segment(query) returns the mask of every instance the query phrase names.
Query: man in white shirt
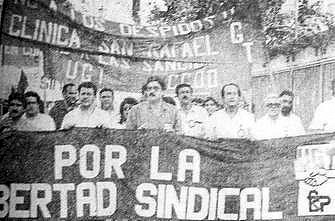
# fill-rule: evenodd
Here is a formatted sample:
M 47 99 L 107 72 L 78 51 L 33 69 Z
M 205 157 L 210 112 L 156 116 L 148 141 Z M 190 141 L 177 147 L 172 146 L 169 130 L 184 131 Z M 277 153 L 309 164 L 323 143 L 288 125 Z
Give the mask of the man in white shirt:
M 118 128 L 120 127 L 118 122 L 120 121 L 120 117 L 118 113 L 114 110 L 114 103 L 113 105 L 114 99 L 114 91 L 110 88 L 102 88 L 99 93 L 99 97 L 101 105 L 101 110 L 106 111 L 109 117 L 109 119 L 108 120 L 112 128 Z
M 284 132 L 280 124 L 280 119 L 281 105 L 278 96 L 275 94 L 270 94 L 265 98 L 264 103 L 266 109 L 266 113 L 264 116 L 257 120 L 255 125 L 252 131 L 253 137 L 256 139 L 268 139 L 275 138 L 284 137 Z
M 251 133 L 251 129 L 254 124 L 254 115 L 245 110 L 241 108 L 239 104 L 241 96 L 241 91 L 238 85 L 233 83 L 230 83 L 223 86 L 221 93 L 225 108 L 221 110 L 215 111 L 210 118 L 208 123 L 207 134 L 206 136 L 211 139 L 224 138 L 250 138 Z
M 335 130 L 335 80 L 333 80 L 332 83 L 333 95 L 331 99 L 326 101 L 325 101 L 318 106 L 314 114 L 314 116 L 312 121 L 309 127 L 310 132 L 313 133 L 334 132 Z
M 107 113 L 99 108 L 96 107 L 95 103 L 97 88 L 92 82 L 84 82 L 79 85 L 78 89 L 79 95 L 79 101 L 80 105 L 76 108 L 65 115 L 62 124 L 61 129 L 68 129 L 74 127 L 93 127 L 91 128 L 98 127 L 111 128 L 110 122 L 108 121 L 109 117 Z
M 17 130 L 22 131 L 52 131 L 56 129 L 55 123 L 53 119 L 48 115 L 43 113 L 40 113 L 40 106 L 42 102 L 41 101 L 40 97 L 37 93 L 32 91 L 29 91 L 24 94 L 25 102 L 25 113 L 18 121 L 16 126 Z
M 291 91 L 287 90 L 283 90 L 279 96 L 279 97 L 281 104 L 281 116 L 280 118 L 284 132 L 285 137 L 286 136 L 295 136 L 304 135 L 305 131 L 301 121 L 300 117 L 293 113 L 293 105 L 294 95 Z
M 178 84 L 175 90 L 177 96 L 180 104 L 179 113 L 181 124 L 181 134 L 189 136 L 200 137 L 204 137 L 206 132 L 206 124 L 208 120 L 208 115 L 207 111 L 203 108 L 199 106 L 192 103 L 192 98 L 193 90 L 190 84 Z

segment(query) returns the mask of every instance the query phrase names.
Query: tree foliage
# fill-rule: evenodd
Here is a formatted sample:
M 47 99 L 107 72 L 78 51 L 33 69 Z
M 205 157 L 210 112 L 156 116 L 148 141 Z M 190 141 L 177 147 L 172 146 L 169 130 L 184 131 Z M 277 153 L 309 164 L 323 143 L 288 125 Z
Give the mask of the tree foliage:
M 235 13 L 233 19 L 248 23 L 261 32 L 264 40 L 264 45 L 267 49 L 270 58 L 279 54 L 292 55 L 297 53 L 308 46 L 324 49 L 334 37 L 335 29 L 335 19 L 333 15 L 322 12 L 320 6 L 320 1 L 309 5 L 307 0 L 299 0 L 299 9 L 290 13 L 283 13 L 281 9 L 284 0 L 166 0 L 167 11 L 160 11 L 156 8 L 153 12 L 152 20 L 156 22 L 171 24 L 196 20 L 202 18 L 220 13 L 233 7 L 235 8 Z

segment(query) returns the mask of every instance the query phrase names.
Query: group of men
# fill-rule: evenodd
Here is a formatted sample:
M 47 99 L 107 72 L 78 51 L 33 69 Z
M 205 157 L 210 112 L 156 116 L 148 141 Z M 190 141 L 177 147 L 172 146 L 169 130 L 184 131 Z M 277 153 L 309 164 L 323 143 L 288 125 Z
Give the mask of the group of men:
M 249 112 L 240 105 L 241 97 L 241 91 L 238 85 L 233 83 L 227 84 L 222 87 L 221 94 L 224 108 L 220 109 L 209 115 L 205 109 L 193 103 L 193 87 L 188 84 L 178 84 L 175 90 L 178 106 L 166 102 L 163 95 L 166 88 L 164 81 L 156 76 L 151 76 L 142 87 L 143 100 L 138 104 L 132 107 L 127 117 L 125 128 L 133 130 L 142 129 L 162 129 L 169 132 L 173 131 L 179 134 L 210 139 L 227 138 L 267 139 L 290 136 L 296 136 L 305 134 L 305 130 L 299 117 L 292 112 L 294 95 L 291 91 L 285 90 L 280 95 L 272 94 L 268 95 L 264 102 L 266 112 L 264 116 L 255 121 L 255 115 Z M 30 91 L 22 95 L 15 93 L 9 96 L 9 112 L 0 119 L 0 131 L 13 129 L 25 131 L 37 131 L 63 129 L 68 129 L 74 127 L 97 127 L 121 129 L 119 122 L 120 116 L 115 112 L 113 104 L 114 98 L 114 91 L 109 88 L 104 88 L 99 91 L 100 107 L 96 103 L 97 87 L 91 82 L 84 82 L 77 87 L 73 84 L 66 84 L 63 89 L 64 100 L 56 102 L 48 115 L 40 112 L 41 100 L 37 93 Z M 335 108 L 335 98 L 320 105 L 316 111 L 310 129 L 318 132 L 335 130 L 335 120 L 324 115 L 331 105 Z

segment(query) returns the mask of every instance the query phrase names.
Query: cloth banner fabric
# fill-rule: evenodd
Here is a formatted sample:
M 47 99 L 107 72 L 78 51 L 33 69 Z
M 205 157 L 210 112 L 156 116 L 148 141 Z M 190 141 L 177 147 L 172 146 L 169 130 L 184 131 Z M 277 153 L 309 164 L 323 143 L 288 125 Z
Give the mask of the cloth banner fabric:
M 335 220 L 334 167 L 333 162 L 335 151 L 332 141 L 335 134 L 327 134 L 258 141 L 230 139 L 218 141 L 210 141 L 181 136 L 161 131 L 147 130 L 138 131 L 78 128 L 66 131 L 52 132 L 11 132 L 2 134 L 0 138 L 0 218 L 8 220 L 154 220 L 160 219 L 185 220 L 307 220 L 315 221 Z
M 260 38 L 258 30 L 253 30 L 246 24 L 232 20 L 234 10 L 232 9 L 217 15 L 187 23 L 179 23 L 174 25 L 146 26 L 129 25 L 107 21 L 97 17 L 76 11 L 65 5 L 64 1 L 49 1 L 35 0 L 33 1 L 4 1 L 2 36 L 2 42 L 6 45 L 37 48 L 44 52 L 44 69 L 45 75 L 62 83 L 92 81 L 101 87 L 107 86 L 119 90 L 138 92 L 148 76 L 153 75 L 160 75 L 166 79 L 169 92 L 173 93 L 175 86 L 180 83 L 191 83 L 198 94 L 215 94 L 219 91 L 219 87 L 225 83 L 233 81 L 241 84 L 242 89 L 248 89 L 250 85 L 245 83 L 249 76 L 251 59 L 264 57 L 261 41 L 256 40 Z

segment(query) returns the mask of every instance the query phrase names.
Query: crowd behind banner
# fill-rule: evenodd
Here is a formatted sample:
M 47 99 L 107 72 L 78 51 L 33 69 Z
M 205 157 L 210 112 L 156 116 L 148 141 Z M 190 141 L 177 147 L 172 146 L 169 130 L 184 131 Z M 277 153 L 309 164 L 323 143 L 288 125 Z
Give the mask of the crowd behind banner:
M 114 92 L 112 88 L 103 88 L 99 91 L 93 82 L 84 82 L 77 86 L 72 83 L 64 85 L 62 92 L 64 99 L 56 102 L 47 115 L 44 112 L 41 98 L 35 91 L 29 91 L 24 93 L 12 92 L 8 99 L 8 112 L 1 117 L 0 124 L 1 132 L 10 130 L 29 131 L 43 131 L 64 130 L 76 127 L 95 127 L 136 130 L 141 129 L 161 129 L 183 135 L 209 139 L 230 138 L 265 139 L 303 135 L 307 133 L 315 133 L 330 132 L 335 130 L 335 118 L 333 114 L 335 107 L 335 97 L 320 104 L 317 108 L 313 119 L 308 128 L 304 128 L 299 117 L 293 111 L 294 94 L 287 89 L 278 94 L 268 94 L 264 101 L 265 115 L 256 120 L 254 114 L 249 111 L 248 105 L 242 98 L 242 93 L 238 85 L 233 83 L 223 85 L 221 92 L 223 106 L 211 96 L 205 99 L 193 97 L 193 87 L 188 84 L 180 84 L 175 88 L 176 100 L 171 97 L 163 96 L 167 86 L 162 79 L 156 76 L 150 76 L 142 88 L 142 96 L 139 101 L 131 97 L 125 98 L 121 103 L 118 112 L 114 106 Z M 100 100 L 97 106 L 96 98 Z

